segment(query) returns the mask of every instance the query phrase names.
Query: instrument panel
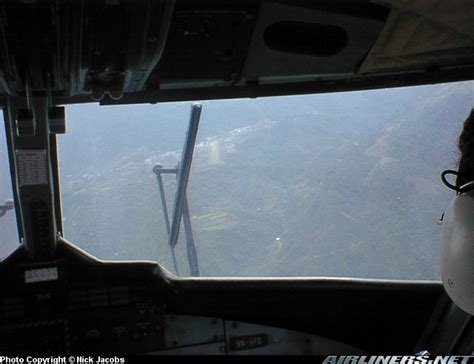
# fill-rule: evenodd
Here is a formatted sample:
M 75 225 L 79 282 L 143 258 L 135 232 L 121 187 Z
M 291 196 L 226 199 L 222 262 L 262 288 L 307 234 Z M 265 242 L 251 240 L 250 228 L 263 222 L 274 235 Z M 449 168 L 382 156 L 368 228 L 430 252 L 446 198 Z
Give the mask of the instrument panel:
M 331 353 L 360 355 L 364 353 L 362 350 L 331 340 L 321 337 L 284 329 L 214 318 L 165 315 L 165 350 L 158 351 L 150 354 L 168 355 L 185 354 L 233 355 L 318 355 Z
M 153 263 L 107 263 L 98 261 L 68 243 L 63 242 L 57 246 L 57 259 L 41 262 L 30 262 L 21 247 L 0 264 L 0 275 L 7 278 L 0 295 L 0 347 L 5 354 L 39 354 L 44 355 L 85 353 L 92 354 L 165 354 L 202 354 L 225 355 L 254 354 L 319 354 L 330 353 L 359 354 L 363 352 L 348 345 L 318 336 L 271 326 L 253 324 L 230 319 L 181 314 L 172 308 L 177 296 L 185 300 L 171 283 L 167 282 L 158 265 Z

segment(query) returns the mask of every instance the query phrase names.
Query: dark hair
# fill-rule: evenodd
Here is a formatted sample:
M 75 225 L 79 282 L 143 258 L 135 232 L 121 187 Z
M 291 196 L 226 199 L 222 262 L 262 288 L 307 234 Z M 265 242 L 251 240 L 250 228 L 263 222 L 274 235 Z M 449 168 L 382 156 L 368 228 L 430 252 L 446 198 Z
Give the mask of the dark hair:
M 461 154 L 458 170 L 459 174 L 456 180 L 456 187 L 458 188 L 467 183 L 474 180 L 474 109 L 472 109 L 469 115 L 465 121 L 463 127 L 463 129 L 459 138 L 459 142 L 458 146 Z

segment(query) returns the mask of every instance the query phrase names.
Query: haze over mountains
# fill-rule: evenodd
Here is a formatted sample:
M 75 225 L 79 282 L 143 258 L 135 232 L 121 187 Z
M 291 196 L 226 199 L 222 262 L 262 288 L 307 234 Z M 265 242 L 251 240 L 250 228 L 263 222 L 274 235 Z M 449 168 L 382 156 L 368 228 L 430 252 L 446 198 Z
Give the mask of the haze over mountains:
M 14 210 L 10 210 L 0 217 L 0 259 L 18 246 L 18 236 L 16 224 L 16 219 Z M 3 117 L 0 117 L 1 122 L 0 129 L 0 205 L 4 205 L 6 201 L 13 198 L 11 186 L 11 179 L 9 169 L 9 164 L 7 156 L 5 133 L 3 125 Z
M 202 276 L 324 276 L 403 279 L 438 279 L 438 250 L 440 227 L 435 223 L 453 195 L 440 184 L 439 175 L 443 169 L 455 168 L 458 157 L 456 143 L 464 119 L 473 105 L 474 83 L 460 83 L 435 86 L 322 95 L 204 102 L 201 122 L 188 191 L 188 196 Z M 173 168 L 179 159 L 188 121 L 190 102 L 173 104 L 108 107 L 81 105 L 68 107 L 68 133 L 60 138 L 62 188 L 66 238 L 100 258 L 156 260 L 173 272 L 156 180 L 151 168 L 158 163 Z M 181 276 L 188 273 L 184 239 L 182 235 L 176 249 Z M 175 188 L 175 178 L 170 176 L 165 181 L 170 211 Z

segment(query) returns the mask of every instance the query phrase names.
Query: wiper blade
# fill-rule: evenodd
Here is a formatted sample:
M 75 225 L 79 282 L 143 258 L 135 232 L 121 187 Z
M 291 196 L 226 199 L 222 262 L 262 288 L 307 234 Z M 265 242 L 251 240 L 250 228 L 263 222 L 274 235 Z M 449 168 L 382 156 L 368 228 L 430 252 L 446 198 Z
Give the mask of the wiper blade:
M 191 276 L 200 276 L 196 247 L 193 236 L 189 209 L 186 192 L 189 179 L 189 175 L 190 171 L 202 107 L 200 104 L 193 104 L 191 108 L 190 120 L 180 163 L 177 168 L 164 168 L 160 165 L 154 166 L 153 171 L 157 176 L 157 178 L 165 224 L 168 236 L 168 241 L 171 251 L 175 272 L 179 277 L 179 272 L 175 252 L 175 247 L 177 243 L 182 218 L 186 237 L 186 244 L 189 267 Z M 173 209 L 173 216 L 170 224 L 163 183 L 162 174 L 177 174 L 177 189 L 175 195 Z
M 187 187 L 194 149 L 201 113 L 202 105 L 197 103 L 192 105 L 191 110 L 190 120 L 184 146 L 180 164 L 178 165 L 177 186 L 174 202 L 172 223 L 169 238 L 169 245 L 174 247 L 177 243 L 182 216 L 184 203 Z

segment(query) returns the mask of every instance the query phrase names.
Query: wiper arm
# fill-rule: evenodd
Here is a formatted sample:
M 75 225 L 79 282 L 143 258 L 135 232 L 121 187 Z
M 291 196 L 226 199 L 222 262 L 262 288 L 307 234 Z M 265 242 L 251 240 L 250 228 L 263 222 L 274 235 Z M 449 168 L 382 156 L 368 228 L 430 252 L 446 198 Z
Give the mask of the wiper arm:
M 192 104 L 191 111 L 190 120 L 183 150 L 181 161 L 178 166 L 177 183 L 177 188 L 174 201 L 173 215 L 170 235 L 169 236 L 169 245 L 174 247 L 177 243 L 183 210 L 192 159 L 200 118 L 202 106 L 199 104 Z
M 154 167 L 153 171 L 157 176 L 158 185 L 159 189 L 166 229 L 168 234 L 168 242 L 171 250 L 174 268 L 178 276 L 179 274 L 174 247 L 177 243 L 182 218 L 183 220 L 186 237 L 186 246 L 189 265 L 191 276 L 200 276 L 197 254 L 193 236 L 189 208 L 186 193 L 195 144 L 200 118 L 202 106 L 199 104 L 193 104 L 191 108 L 190 120 L 180 163 L 177 168 L 170 169 L 166 169 L 159 165 Z M 177 189 L 175 195 L 173 209 L 173 216 L 170 224 L 164 190 L 162 174 L 170 174 L 177 174 Z
M 163 182 L 162 174 L 172 173 L 170 174 L 177 174 L 178 168 L 170 169 L 164 169 L 161 165 L 157 165 L 153 168 L 153 172 L 156 174 L 157 178 L 160 195 L 160 198 L 162 206 L 162 210 L 168 239 L 169 239 L 171 230 L 166 199 Z M 175 274 L 179 276 L 179 271 L 175 252 L 174 247 L 171 247 L 171 252 L 173 264 L 175 270 Z

